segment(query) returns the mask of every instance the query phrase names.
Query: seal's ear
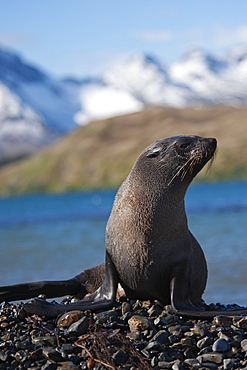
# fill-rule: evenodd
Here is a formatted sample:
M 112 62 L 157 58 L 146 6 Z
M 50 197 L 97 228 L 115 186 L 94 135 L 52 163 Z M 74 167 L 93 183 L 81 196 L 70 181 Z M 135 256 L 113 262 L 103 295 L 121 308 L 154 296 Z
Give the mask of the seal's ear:
M 147 153 L 146 156 L 149 158 L 153 158 L 159 156 L 161 152 L 161 148 L 157 147 L 154 148 Z

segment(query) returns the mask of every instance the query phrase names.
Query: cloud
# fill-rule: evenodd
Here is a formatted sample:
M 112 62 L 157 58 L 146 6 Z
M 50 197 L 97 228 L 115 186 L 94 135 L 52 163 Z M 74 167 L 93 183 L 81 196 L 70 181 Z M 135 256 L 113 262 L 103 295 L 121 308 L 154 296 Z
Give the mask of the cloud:
M 173 36 L 171 32 L 166 30 L 162 30 L 164 31 L 140 31 L 135 33 L 135 38 L 137 38 L 141 39 L 145 41 L 154 42 L 160 42 L 167 41 L 171 40 Z
M 247 41 L 247 25 L 242 25 L 233 29 L 219 28 L 218 28 L 215 33 L 215 42 L 221 46 L 229 46 L 232 44 L 246 43 Z

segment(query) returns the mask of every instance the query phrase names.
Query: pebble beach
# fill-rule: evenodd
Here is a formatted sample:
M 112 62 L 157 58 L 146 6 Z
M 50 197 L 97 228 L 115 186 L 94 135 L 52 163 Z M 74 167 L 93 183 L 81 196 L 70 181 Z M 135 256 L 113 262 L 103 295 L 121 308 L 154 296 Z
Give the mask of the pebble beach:
M 162 307 L 157 302 L 143 301 L 129 301 L 124 295 L 117 302 L 115 307 L 111 310 L 94 314 L 89 311 L 82 312 L 78 311 L 69 312 L 55 319 L 28 315 L 22 308 L 22 304 L 2 303 L 0 307 L 0 370 L 23 369 L 38 370 L 75 369 L 120 369 L 124 370 L 147 369 L 171 369 L 175 370 L 198 369 L 247 369 L 247 317 L 234 317 L 221 315 L 205 320 L 197 320 L 180 317 L 172 313 L 170 306 Z M 209 310 L 240 308 L 236 305 L 226 306 L 210 304 L 204 307 Z M 62 303 L 66 304 L 74 300 L 68 296 Z

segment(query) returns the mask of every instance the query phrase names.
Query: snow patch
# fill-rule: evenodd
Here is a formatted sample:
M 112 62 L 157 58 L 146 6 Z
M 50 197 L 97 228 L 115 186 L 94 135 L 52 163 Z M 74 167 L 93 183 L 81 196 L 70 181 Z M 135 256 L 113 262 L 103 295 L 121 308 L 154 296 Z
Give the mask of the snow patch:
M 126 91 L 121 90 L 114 87 L 108 86 L 101 86 L 103 87 L 94 86 L 82 91 L 81 96 L 81 102 L 83 109 L 82 111 L 76 113 L 74 117 L 75 121 L 78 125 L 82 125 L 89 122 L 91 120 L 108 118 L 115 115 L 121 115 L 139 111 L 145 106 L 141 102 L 134 98 L 131 94 Z

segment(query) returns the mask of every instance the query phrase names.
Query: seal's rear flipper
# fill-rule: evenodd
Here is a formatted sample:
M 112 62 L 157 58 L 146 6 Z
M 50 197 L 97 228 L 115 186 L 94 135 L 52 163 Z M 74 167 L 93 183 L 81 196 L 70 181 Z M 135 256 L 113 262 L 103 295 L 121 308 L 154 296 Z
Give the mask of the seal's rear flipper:
M 105 274 L 105 278 L 101 286 L 93 293 L 87 296 L 81 301 L 64 305 L 65 304 L 55 304 L 51 303 L 41 300 L 37 299 L 33 301 L 28 302 L 24 304 L 24 308 L 28 313 L 33 314 L 37 314 L 41 316 L 55 317 L 63 313 L 74 310 L 78 310 L 82 311 L 86 310 L 90 310 L 94 312 L 111 308 L 114 304 L 115 301 L 118 282 L 118 277 L 115 266 L 106 252 Z
M 59 281 L 43 281 L 30 283 L 26 283 L 9 286 L 0 287 L 0 302 L 7 301 L 5 302 L 28 299 L 36 297 L 40 294 L 45 294 L 47 298 L 51 298 L 60 297 L 67 295 L 74 295 L 84 297 L 86 294 L 94 292 L 102 283 L 104 279 L 105 268 L 104 264 L 92 268 L 84 271 L 80 274 L 71 279 L 67 280 Z

